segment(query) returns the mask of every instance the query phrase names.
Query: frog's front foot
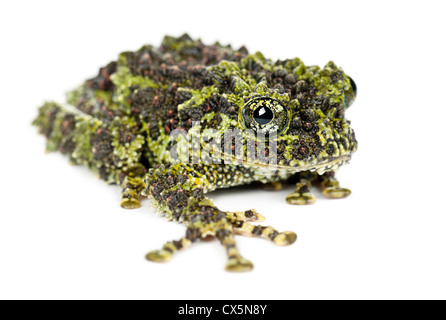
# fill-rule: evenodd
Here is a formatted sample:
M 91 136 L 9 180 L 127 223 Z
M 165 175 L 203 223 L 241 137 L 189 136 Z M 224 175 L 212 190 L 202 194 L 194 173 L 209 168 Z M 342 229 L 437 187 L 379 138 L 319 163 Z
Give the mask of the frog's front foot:
M 351 191 L 346 188 L 340 187 L 339 183 L 334 176 L 334 172 L 331 171 L 319 176 L 318 174 L 314 173 L 309 173 L 305 172 L 299 174 L 295 192 L 292 193 L 286 197 L 286 201 L 290 204 L 297 205 L 306 205 L 314 203 L 316 199 L 314 195 L 311 192 L 312 184 L 315 183 L 321 188 L 323 194 L 326 198 L 335 199 L 339 199 L 344 198 L 350 195 Z
M 296 186 L 296 191 L 293 193 L 289 194 L 286 198 L 287 203 L 294 205 L 306 205 L 314 203 L 316 199 L 314 195 L 310 192 L 311 188 L 311 185 L 309 181 L 305 181 L 301 180 L 301 182 L 297 183 Z
M 123 198 L 120 205 L 121 205 L 122 208 L 127 209 L 135 209 L 140 207 L 140 201 L 138 198 L 134 197 L 135 198 L 130 197 L 126 198 L 123 197 Z
M 141 177 L 129 175 L 125 177 L 123 184 L 121 207 L 128 209 L 134 209 L 140 207 L 140 193 L 144 186 Z
M 321 176 L 320 177 L 320 185 L 324 196 L 331 199 L 340 199 L 345 198 L 351 194 L 350 190 L 346 188 L 340 187 L 339 182 L 339 181 L 335 179 L 334 174 L 335 176 L 334 172 L 330 171 L 325 173 Z
M 284 246 L 290 245 L 294 243 L 297 239 L 297 235 L 294 232 L 290 231 L 287 231 L 280 233 L 275 237 L 274 241 L 277 245 Z
M 227 253 L 227 262 L 225 269 L 232 272 L 245 272 L 253 269 L 253 264 L 239 253 L 236 242 L 236 235 L 240 235 L 263 238 L 282 246 L 289 245 L 295 242 L 297 238 L 296 234 L 290 231 L 280 232 L 270 226 L 253 225 L 252 222 L 264 221 L 264 217 L 255 210 L 229 212 L 218 209 L 211 200 L 204 195 L 205 187 L 208 183 L 200 173 L 209 167 L 165 166 L 163 165 L 149 170 L 148 174 L 143 179 L 144 187 L 141 194 L 145 196 L 150 196 L 153 203 L 163 211 L 169 219 L 184 223 L 187 227 L 184 237 L 179 240 L 167 242 L 161 249 L 149 252 L 146 256 L 148 260 L 156 262 L 167 262 L 171 260 L 174 253 L 189 246 L 195 242 L 212 238 L 217 238 Z M 137 189 L 130 184 L 128 190 Z M 191 172 L 195 172 L 195 176 L 188 176 Z M 212 172 L 219 169 L 213 168 Z
M 251 271 L 254 267 L 252 263 L 248 260 L 243 258 L 231 258 L 233 259 L 229 259 L 228 263 L 226 264 L 225 269 L 226 271 L 235 272 L 244 272 Z
M 167 242 L 161 249 L 152 251 L 146 255 L 146 259 L 155 262 L 167 262 L 171 260 L 174 253 L 179 250 L 187 248 L 194 242 L 200 240 L 204 240 L 212 236 L 217 238 L 226 250 L 228 261 L 224 269 L 231 272 L 244 272 L 252 270 L 253 266 L 252 262 L 243 257 L 236 246 L 235 235 L 253 236 L 264 238 L 271 241 L 280 246 L 290 245 L 296 241 L 297 235 L 292 231 L 279 232 L 273 228 L 256 225 L 252 225 L 249 221 L 258 221 L 264 218 L 254 210 L 250 210 L 237 212 L 223 212 L 214 207 L 209 206 L 200 208 L 200 213 L 193 215 L 191 221 L 188 226 L 185 237 L 181 238 L 180 240 Z

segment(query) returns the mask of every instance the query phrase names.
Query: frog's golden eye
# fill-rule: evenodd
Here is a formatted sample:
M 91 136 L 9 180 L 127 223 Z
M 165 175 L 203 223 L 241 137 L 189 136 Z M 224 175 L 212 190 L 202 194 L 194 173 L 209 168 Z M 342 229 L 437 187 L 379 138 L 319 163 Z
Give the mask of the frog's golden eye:
M 355 83 L 351 77 L 348 77 L 350 83 L 350 87 L 349 88 L 344 94 L 344 104 L 346 108 L 350 107 L 353 103 L 356 97 L 357 93 L 357 87 Z
M 287 127 L 290 117 L 286 108 L 280 101 L 267 97 L 261 97 L 249 100 L 245 105 L 242 112 L 242 117 L 245 127 L 261 133 L 268 134 L 268 135 L 274 131 L 281 135 Z

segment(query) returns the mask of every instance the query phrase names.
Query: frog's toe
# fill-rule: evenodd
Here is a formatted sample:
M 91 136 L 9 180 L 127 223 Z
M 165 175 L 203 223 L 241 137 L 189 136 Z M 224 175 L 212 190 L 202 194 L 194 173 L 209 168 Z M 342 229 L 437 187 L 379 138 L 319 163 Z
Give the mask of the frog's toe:
M 257 212 L 255 209 L 251 209 L 244 212 L 244 219 L 240 219 L 240 220 L 249 221 L 255 221 L 260 222 L 265 220 L 265 217 Z
M 121 202 L 121 207 L 127 209 L 135 209 L 141 207 L 139 199 L 131 198 L 124 198 Z
M 227 217 L 231 220 L 246 221 L 255 221 L 260 222 L 265 220 L 265 217 L 257 212 L 254 208 L 249 210 L 243 211 L 229 212 L 225 212 Z
M 286 200 L 288 204 L 297 205 L 307 205 L 312 204 L 314 203 L 316 199 L 314 195 L 312 193 L 308 192 L 303 193 L 295 192 L 291 194 L 289 194 L 286 198 Z
M 277 182 L 272 182 L 263 184 L 262 187 L 264 190 L 273 191 L 279 191 L 283 189 L 283 186 L 281 182 L 279 181 L 275 181 Z
M 235 272 L 247 272 L 252 270 L 253 268 L 253 264 L 249 260 L 242 258 L 238 257 L 236 258 L 232 258 L 228 260 L 228 262 L 225 267 L 226 271 Z
M 240 235 L 247 236 L 251 236 L 263 238 L 272 241 L 276 244 L 281 246 L 285 246 L 293 244 L 297 239 L 296 233 L 289 231 L 280 232 L 270 226 L 255 226 L 248 222 L 234 222 L 233 224 L 235 233 Z
M 286 231 L 279 233 L 273 240 L 277 245 L 284 246 L 285 246 L 293 244 L 297 239 L 297 234 L 291 231 Z
M 323 190 L 323 194 L 326 198 L 335 199 L 340 199 L 348 197 L 351 193 L 351 190 L 347 189 L 348 188 L 336 187 L 328 187 Z
M 158 262 L 162 263 L 164 262 L 168 262 L 172 259 L 173 253 L 174 253 L 179 250 L 184 249 L 190 246 L 191 242 L 190 240 L 185 237 L 177 241 L 170 241 L 165 244 L 160 250 L 155 250 L 150 252 L 146 255 L 146 259 L 153 262 Z
M 349 189 L 341 187 L 338 180 L 335 177 L 335 173 L 331 171 L 324 173 L 323 175 L 319 177 L 320 182 L 320 186 L 322 190 L 324 196 L 331 199 L 341 199 L 346 197 L 350 195 L 352 193 Z
M 302 179 L 301 182 L 297 183 L 295 192 L 289 194 L 286 198 L 287 203 L 294 205 L 306 205 L 313 204 L 316 200 L 315 196 L 311 193 L 311 184 L 309 180 Z
M 162 249 L 163 250 L 155 250 L 150 252 L 146 255 L 146 259 L 150 261 L 155 262 L 161 263 L 168 262 L 172 259 L 172 252 Z

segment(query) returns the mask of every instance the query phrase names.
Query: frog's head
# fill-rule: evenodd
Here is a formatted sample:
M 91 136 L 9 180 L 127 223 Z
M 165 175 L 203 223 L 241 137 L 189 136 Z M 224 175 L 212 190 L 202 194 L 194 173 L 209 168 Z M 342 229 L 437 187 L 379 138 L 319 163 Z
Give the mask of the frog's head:
M 217 142 L 218 148 L 207 146 L 208 150 L 212 149 L 213 157 L 236 160 L 254 166 L 297 171 L 308 170 L 322 172 L 335 169 L 349 160 L 357 145 L 354 132 L 345 116 L 345 112 L 352 104 L 356 95 L 356 86 L 352 79 L 330 61 L 323 69 L 316 66 L 307 67 L 298 59 L 273 62 L 264 58 L 260 53 L 243 58 L 240 62 L 223 61 L 216 66 L 208 68 L 210 76 L 214 79 L 214 85 L 194 93 L 192 98 L 182 107 L 189 112 L 197 107 L 201 112 L 200 130 L 206 141 L 212 140 L 208 132 L 217 132 L 222 139 Z

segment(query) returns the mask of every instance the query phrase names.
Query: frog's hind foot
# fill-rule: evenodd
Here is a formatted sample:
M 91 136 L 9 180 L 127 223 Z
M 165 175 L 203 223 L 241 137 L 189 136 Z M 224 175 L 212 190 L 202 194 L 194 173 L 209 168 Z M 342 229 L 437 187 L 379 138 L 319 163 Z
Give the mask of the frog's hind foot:
M 260 222 L 265 220 L 265 217 L 257 212 L 254 208 L 249 210 L 244 211 L 228 212 L 224 212 L 226 213 L 226 217 L 231 221 L 236 221 L 234 220 L 241 221 L 253 221 Z
M 271 182 L 263 184 L 262 185 L 262 189 L 270 191 L 279 191 L 283 189 L 283 184 L 279 181 L 273 181 L 275 182 Z
M 296 241 L 297 237 L 295 233 L 290 231 L 280 232 L 269 226 L 259 226 L 252 225 L 249 221 L 259 221 L 260 217 L 264 218 L 254 210 L 235 212 L 223 212 L 214 207 L 208 207 L 199 214 L 192 218 L 188 225 L 185 237 L 181 238 L 180 240 L 167 242 L 160 250 L 151 251 L 146 255 L 146 259 L 155 262 L 167 262 L 171 260 L 174 253 L 180 250 L 188 247 L 194 242 L 207 239 L 211 236 L 217 238 L 225 249 L 228 257 L 228 261 L 225 267 L 226 271 L 235 272 L 245 272 L 253 269 L 253 264 L 242 256 L 239 251 L 236 244 L 235 237 L 236 234 L 247 236 L 264 238 L 273 242 L 278 245 L 283 246 L 290 245 Z

